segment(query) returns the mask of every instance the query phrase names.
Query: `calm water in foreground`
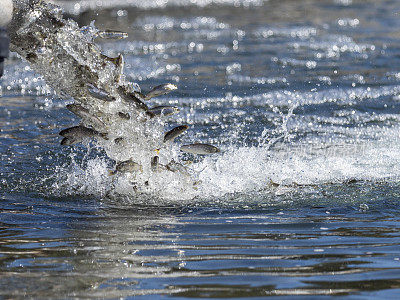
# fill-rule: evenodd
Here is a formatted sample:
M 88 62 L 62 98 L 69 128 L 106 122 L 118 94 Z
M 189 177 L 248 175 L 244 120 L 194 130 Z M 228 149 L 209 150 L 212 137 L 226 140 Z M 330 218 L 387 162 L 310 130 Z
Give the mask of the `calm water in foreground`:
M 15 55 L 7 62 L 6 75 L 1 79 L 0 144 L 0 297 L 6 298 L 130 298 L 254 298 L 295 296 L 304 299 L 338 296 L 348 299 L 398 299 L 400 295 L 400 7 L 399 1 L 192 1 L 191 6 L 177 0 L 161 8 L 149 8 L 149 1 L 129 1 L 129 6 L 121 6 L 119 1 L 103 1 L 106 8 L 77 12 L 78 6 L 64 6 L 82 27 L 95 19 L 97 27 L 128 31 L 128 40 L 100 42 L 105 55 L 125 54 L 127 78 L 140 84 L 144 91 L 159 83 L 174 82 L 180 89 L 171 95 L 152 100 L 152 104 L 173 104 L 181 107 L 181 113 L 170 119 L 168 129 L 177 124 L 191 124 L 190 129 L 180 142 L 203 141 L 219 145 L 223 153 L 193 162 L 191 172 L 202 182 L 192 198 L 187 191 L 177 191 L 164 198 L 161 194 L 109 197 L 113 187 L 105 171 L 113 165 L 96 147 L 60 147 L 58 131 L 79 122 L 64 106 L 72 101 L 59 99 L 31 69 Z

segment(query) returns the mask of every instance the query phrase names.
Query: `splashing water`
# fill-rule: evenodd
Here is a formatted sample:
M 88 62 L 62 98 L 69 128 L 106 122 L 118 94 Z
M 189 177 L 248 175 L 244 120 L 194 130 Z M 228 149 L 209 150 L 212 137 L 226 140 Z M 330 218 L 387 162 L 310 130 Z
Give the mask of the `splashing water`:
M 151 170 L 150 161 L 154 157 L 156 148 L 160 153 L 161 163 L 168 163 L 173 159 L 177 160 L 177 149 L 168 144 L 163 143 L 164 132 L 164 124 L 163 115 L 154 117 L 150 115 L 147 105 L 143 103 L 143 97 L 137 85 L 127 82 L 123 73 L 123 60 L 121 55 L 118 64 L 113 63 L 113 59 L 101 55 L 101 49 L 92 42 L 99 32 L 93 24 L 81 29 L 73 20 L 64 20 L 58 7 L 53 5 L 37 2 L 28 8 L 21 20 L 12 25 L 15 34 L 11 36 L 13 50 L 17 52 L 31 63 L 32 68 L 44 75 L 47 83 L 55 89 L 57 93 L 65 97 L 72 96 L 76 104 L 81 105 L 88 112 L 82 120 L 82 125 L 91 127 L 106 136 L 95 143 L 105 151 L 108 158 L 115 161 L 123 161 L 132 160 L 142 166 L 141 172 L 124 174 L 112 181 L 113 191 L 124 194 L 130 194 L 138 192 L 154 192 L 161 188 L 168 194 L 170 188 L 181 191 L 193 187 L 193 181 L 187 173 L 164 171 L 157 175 Z M 84 187 L 75 187 L 85 177 L 95 178 L 106 184 L 110 182 L 103 164 L 98 164 L 94 161 L 89 161 L 85 171 L 78 171 L 72 176 L 64 169 L 60 170 L 62 174 L 61 178 L 76 190 L 82 190 Z M 91 94 L 90 89 L 98 90 L 116 101 L 104 101 L 95 95 Z M 104 189 L 99 187 L 99 183 L 91 186 L 89 192 L 95 187 L 101 195 Z M 129 95 L 131 102 L 127 101 L 125 95 Z M 30 36 L 29 45 L 25 44 Z M 74 163 L 73 170 L 77 167 Z
M 222 129 L 234 124 L 238 127 L 230 129 L 217 138 L 211 137 L 209 141 L 222 145 L 223 154 L 199 159 L 180 154 L 177 144 L 163 144 L 163 138 L 167 118 L 148 118 L 144 112 L 124 102 L 118 90 L 120 86 L 132 93 L 141 93 L 139 86 L 131 82 L 135 74 L 124 75 L 122 67 L 101 55 L 101 48 L 95 44 L 99 31 L 93 24 L 80 28 L 74 21 L 62 19 L 59 7 L 38 3 L 28 9 L 25 17 L 14 24 L 13 49 L 30 62 L 33 69 L 42 74 L 46 81 L 58 94 L 84 106 L 99 122 L 94 122 L 89 118 L 82 120 L 83 124 L 108 134 L 108 140 L 99 139 L 92 145 L 86 145 L 89 151 L 102 149 L 96 157 L 87 154 L 82 162 L 73 161 L 56 167 L 52 180 L 51 190 L 61 194 L 79 194 L 105 196 L 125 195 L 144 198 L 184 199 L 220 197 L 227 194 L 247 194 L 255 191 L 281 193 L 284 188 L 305 185 L 312 187 L 349 180 L 398 180 L 398 130 L 396 126 L 392 128 L 346 127 L 350 122 L 385 122 L 397 117 L 392 114 L 369 115 L 358 110 L 350 111 L 349 107 L 371 100 L 395 96 L 399 91 L 399 85 L 376 87 L 365 86 L 348 88 L 331 87 L 334 77 L 317 77 L 328 87 L 319 91 L 294 91 L 290 89 L 273 90 L 260 94 L 233 96 L 229 92 L 224 96 L 208 98 L 180 98 L 168 104 L 179 104 L 186 114 L 177 118 L 176 122 L 201 125 L 213 122 L 222 122 Z M 361 55 L 375 50 L 375 45 L 359 43 L 348 37 L 332 38 L 318 38 L 319 30 L 312 26 L 287 28 L 257 26 L 249 37 L 259 39 L 294 39 L 290 47 L 314 51 L 318 57 L 336 57 L 347 54 Z M 198 30 L 205 30 L 207 39 L 214 40 L 214 31 L 222 37 L 231 36 L 239 40 L 245 36 L 243 32 L 213 17 L 202 17 L 187 19 L 144 17 L 134 22 L 133 26 L 142 27 L 146 32 L 180 30 L 185 37 L 199 36 Z M 241 75 L 245 69 L 244 64 L 224 61 L 227 82 L 242 85 L 289 85 L 288 80 L 279 74 L 269 77 Z M 155 149 L 160 149 L 160 162 L 165 165 L 171 160 L 183 162 L 188 172 L 152 172 L 150 162 L 156 153 Z M 274 56 L 269 61 L 282 67 L 307 68 L 311 72 L 319 65 L 314 59 L 282 58 Z M 115 162 L 132 159 L 143 166 L 143 172 L 109 176 Z M 94 85 L 117 100 L 113 102 L 104 102 L 88 94 L 88 84 Z M 309 108 L 328 106 L 333 107 L 334 116 L 321 115 L 316 119 L 304 112 Z M 122 42 L 114 47 L 126 53 L 135 53 L 137 44 Z M 242 122 L 246 104 L 261 108 L 263 112 L 255 112 Z M 190 44 L 187 52 L 204 51 L 205 44 Z M 365 83 L 365 77 L 345 75 L 344 79 Z M 217 109 L 206 114 L 194 112 L 195 108 Z M 254 125 L 266 114 L 269 124 Z M 104 42 L 103 46 L 108 54 L 115 44 Z M 131 114 L 129 121 L 118 117 L 119 112 Z M 167 47 L 179 47 L 178 43 L 171 43 L 160 50 L 161 54 Z M 211 45 L 218 51 L 227 51 L 224 47 Z M 181 70 L 181 65 L 176 64 L 172 72 Z M 26 47 L 25 42 L 33 40 L 32 46 Z M 162 101 L 154 100 L 154 105 L 163 105 Z M 250 142 L 246 144 L 243 137 L 248 135 Z M 307 62 L 315 62 L 310 69 Z M 206 136 L 200 132 L 195 138 Z M 114 143 L 121 137 L 123 143 Z M 314 131 L 317 135 L 307 135 Z

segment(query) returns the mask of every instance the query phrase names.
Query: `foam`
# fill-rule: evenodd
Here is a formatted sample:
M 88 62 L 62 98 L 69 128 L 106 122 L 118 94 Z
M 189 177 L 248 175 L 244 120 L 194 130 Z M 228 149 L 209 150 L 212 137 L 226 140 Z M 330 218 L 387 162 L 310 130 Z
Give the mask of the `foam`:
M 400 128 L 383 131 L 380 140 L 369 141 L 353 144 L 339 144 L 333 145 L 292 143 L 288 144 L 279 143 L 270 148 L 267 144 L 254 147 L 228 147 L 221 154 L 207 157 L 198 162 L 191 165 L 190 170 L 197 183 L 194 188 L 190 179 L 181 177 L 167 173 L 154 174 L 145 178 L 150 182 L 149 187 L 136 186 L 136 191 L 132 183 L 136 178 L 125 176 L 113 178 L 108 175 L 109 166 L 103 158 L 90 159 L 85 167 L 81 167 L 75 164 L 66 168 L 59 168 L 56 174 L 57 179 L 54 187 L 60 193 L 105 196 L 128 196 L 131 202 L 141 201 L 145 198 L 161 201 L 183 202 L 194 199 L 207 201 L 228 195 L 256 193 L 268 195 L 281 192 L 283 187 L 292 187 L 296 188 L 300 185 L 306 185 L 316 188 L 331 184 L 335 184 L 349 180 L 372 181 L 383 180 L 398 181 L 400 177 Z M 281 188 L 277 189 L 276 184 L 280 184 Z

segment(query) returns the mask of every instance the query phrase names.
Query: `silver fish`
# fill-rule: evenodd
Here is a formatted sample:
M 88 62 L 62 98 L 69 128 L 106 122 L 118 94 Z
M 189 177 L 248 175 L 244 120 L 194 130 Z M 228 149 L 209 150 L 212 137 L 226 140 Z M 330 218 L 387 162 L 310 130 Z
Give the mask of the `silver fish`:
M 83 141 L 83 139 L 88 138 L 96 137 L 100 137 L 104 139 L 108 139 L 107 134 L 108 133 L 100 133 L 96 130 L 79 125 L 80 126 L 76 126 L 62 130 L 59 134 L 65 138 L 67 138 L 67 140 L 62 140 L 62 145 L 68 145 Z
M 100 100 L 108 102 L 112 102 L 116 100 L 116 98 L 111 96 L 105 91 L 94 86 L 90 84 L 88 84 L 88 91 L 91 96 Z
M 124 39 L 128 37 L 128 33 L 119 31 L 107 30 L 103 30 L 105 31 L 99 31 L 97 32 L 97 36 L 103 39 Z
M 108 102 L 112 102 L 116 100 L 115 98 L 109 95 L 106 91 L 99 89 L 96 87 L 90 84 L 88 84 L 88 91 L 91 96 L 98 99 Z
M 187 153 L 197 154 L 201 154 L 203 155 L 217 153 L 221 151 L 216 147 L 208 144 L 195 143 L 193 144 L 185 145 L 181 146 L 180 150 Z
M 159 85 L 155 87 L 147 93 L 144 97 L 145 100 L 150 100 L 151 98 L 159 96 L 164 95 L 172 91 L 177 89 L 177 86 L 173 84 L 169 83 L 167 83 L 165 84 Z
M 179 163 L 172 160 L 166 166 L 167 170 L 171 171 L 172 172 L 179 172 L 183 174 L 187 175 L 189 174 L 186 168 L 186 167 Z
M 166 116 L 174 114 L 179 112 L 180 111 L 178 107 L 172 106 L 157 106 L 150 109 L 148 110 L 151 112 L 155 115 L 158 116 L 158 115 L 162 115 Z
M 89 110 L 78 104 L 69 104 L 65 107 L 76 115 L 84 120 L 89 120 L 90 123 L 96 127 L 102 128 L 106 125 L 97 117 L 89 112 Z
M 178 136 L 187 130 L 189 126 L 187 125 L 180 125 L 167 132 L 164 136 L 164 142 L 166 142 L 172 140 L 173 140 Z
M 136 92 L 131 93 L 127 91 L 126 90 L 124 87 L 121 86 L 116 89 L 121 97 L 125 102 L 133 104 L 136 108 L 140 109 L 148 114 L 151 114 L 149 115 L 153 116 L 155 115 L 150 112 L 149 111 L 148 106 L 141 100 L 140 99 L 140 93 Z
M 116 165 L 115 171 L 118 172 L 124 173 L 129 172 L 135 172 L 142 171 L 142 166 L 139 164 L 130 159 L 130 160 L 119 162 Z
M 70 138 L 66 137 L 62 139 L 61 144 L 62 145 L 72 145 L 81 141 L 82 140 L 77 140 L 73 138 Z

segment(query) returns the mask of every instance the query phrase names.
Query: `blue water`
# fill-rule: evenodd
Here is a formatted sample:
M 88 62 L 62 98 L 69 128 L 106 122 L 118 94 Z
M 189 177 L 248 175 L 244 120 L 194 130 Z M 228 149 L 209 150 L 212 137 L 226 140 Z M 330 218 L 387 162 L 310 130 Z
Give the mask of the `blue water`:
M 149 8 L 146 1 L 130 1 L 129 5 L 104 1 L 103 7 L 70 15 L 83 27 L 96 19 L 96 27 L 122 30 L 130 33 L 127 40 L 99 41 L 104 53 L 113 57 L 123 52 L 126 62 L 125 73 L 128 80 L 138 82 L 144 91 L 160 83 L 172 82 L 178 85 L 178 92 L 152 100 L 152 105 L 173 104 L 182 108 L 178 115 L 170 118 L 166 130 L 178 124 L 190 124 L 190 129 L 177 142 L 203 141 L 219 146 L 223 152 L 203 159 L 180 154 L 183 160 L 195 160 L 189 167 L 200 183 L 197 190 L 170 190 L 161 184 L 149 195 L 110 195 L 114 188 L 106 172 L 114 165 L 95 145 L 62 147 L 57 132 L 80 121 L 64 107 L 70 100 L 59 99 L 39 76 L 14 54 L 7 62 L 5 76 L 1 79 L 0 144 L 0 296 L 6 298 L 180 298 L 255 298 L 296 296 L 301 299 L 339 297 L 349 299 L 399 298 L 400 292 L 399 202 L 400 174 L 400 75 L 399 71 L 400 35 L 400 3 L 396 1 L 311 1 L 224 1 L 220 4 L 197 1 L 190 5 L 175 0 L 160 8 Z

